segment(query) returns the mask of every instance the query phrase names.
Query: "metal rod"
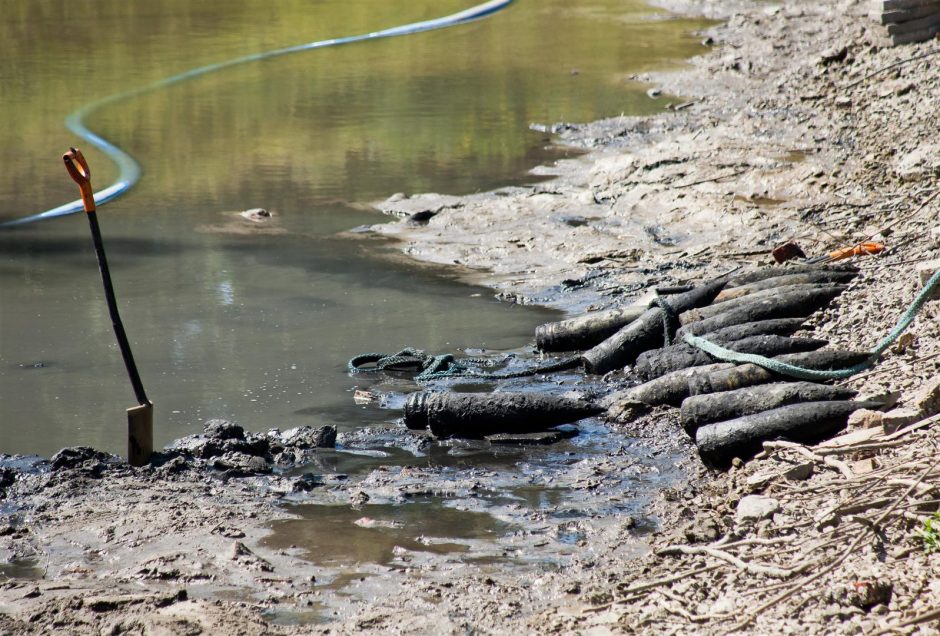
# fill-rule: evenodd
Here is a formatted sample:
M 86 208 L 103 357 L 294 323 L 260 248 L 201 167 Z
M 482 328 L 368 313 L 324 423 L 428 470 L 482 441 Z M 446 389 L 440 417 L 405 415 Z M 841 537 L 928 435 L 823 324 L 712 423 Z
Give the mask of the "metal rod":
M 93 238 L 94 246 L 102 279 L 110 316 L 112 324 L 125 365 L 136 397 L 140 405 L 149 404 L 123 325 L 118 309 L 105 252 L 95 210 L 90 210 L 87 214 Z

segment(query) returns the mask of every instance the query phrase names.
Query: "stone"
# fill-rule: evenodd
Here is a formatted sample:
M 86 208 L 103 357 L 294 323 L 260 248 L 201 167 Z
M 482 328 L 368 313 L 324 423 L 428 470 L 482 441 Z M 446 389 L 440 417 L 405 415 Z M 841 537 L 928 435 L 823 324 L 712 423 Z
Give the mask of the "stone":
M 806 463 L 797 464 L 785 471 L 783 474 L 786 479 L 793 481 L 802 481 L 808 479 L 814 473 L 815 467 L 812 462 L 804 462 Z
M 919 410 L 912 408 L 897 408 L 883 414 L 882 423 L 882 427 L 885 434 L 890 434 L 902 427 L 913 423 L 922 419 Z
M 915 270 L 918 278 L 919 286 L 924 287 L 932 276 L 940 269 L 940 259 L 923 262 L 916 265 Z M 932 301 L 940 298 L 940 285 L 938 285 L 930 295 L 929 297 Z
M 495 434 L 484 437 L 490 444 L 501 445 L 549 445 L 576 436 L 579 432 L 577 428 L 567 428 L 531 433 L 507 434 Z
M 90 468 L 110 459 L 112 457 L 106 453 L 87 447 L 77 446 L 79 447 L 70 447 L 62 449 L 50 458 L 50 463 L 53 470 L 80 468 Z
M 244 439 L 244 431 L 241 426 L 229 421 L 220 419 L 213 419 L 206 422 L 204 426 L 204 436 L 214 439 L 222 440 L 227 439 Z
M 861 409 L 854 412 L 848 418 L 848 429 L 868 429 L 882 427 L 883 412 L 866 409 Z
M 334 448 L 336 441 L 337 431 L 334 426 L 323 426 L 316 429 L 309 426 L 302 426 L 285 431 L 280 434 L 280 440 L 286 446 L 304 449 L 311 448 Z
M 212 464 L 214 468 L 221 470 L 229 471 L 232 476 L 246 476 L 256 474 L 266 474 L 271 472 L 272 468 L 265 458 L 237 452 L 227 452 L 220 457 L 217 457 Z
M 912 401 L 915 406 L 919 410 L 922 417 L 928 417 L 940 412 L 940 377 L 933 377 L 926 382 L 915 394 Z
M 736 518 L 738 521 L 753 520 L 760 520 L 769 518 L 780 509 L 779 501 L 773 498 L 759 495 L 747 495 L 740 500 L 736 509 Z

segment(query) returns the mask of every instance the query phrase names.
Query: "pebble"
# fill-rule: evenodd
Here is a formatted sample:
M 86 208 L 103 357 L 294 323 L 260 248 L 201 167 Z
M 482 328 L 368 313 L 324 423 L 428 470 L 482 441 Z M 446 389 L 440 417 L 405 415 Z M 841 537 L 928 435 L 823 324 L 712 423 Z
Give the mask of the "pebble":
M 736 509 L 736 518 L 738 521 L 753 520 L 760 520 L 769 518 L 780 509 L 779 501 L 773 498 L 759 495 L 747 495 L 740 500 Z

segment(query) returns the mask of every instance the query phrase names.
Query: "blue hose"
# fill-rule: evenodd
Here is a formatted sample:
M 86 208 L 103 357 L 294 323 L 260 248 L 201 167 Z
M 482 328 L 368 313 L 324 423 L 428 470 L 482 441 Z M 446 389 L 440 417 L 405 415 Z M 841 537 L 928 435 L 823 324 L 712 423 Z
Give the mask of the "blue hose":
M 66 117 L 65 124 L 70 131 L 106 154 L 118 166 L 119 176 L 114 183 L 95 193 L 96 204 L 101 205 L 122 195 L 139 181 L 141 174 L 140 165 L 132 156 L 120 148 L 89 129 L 84 123 L 86 117 L 103 107 L 212 73 L 243 64 L 305 51 L 365 41 L 408 35 L 455 26 L 481 19 L 507 7 L 514 0 L 491 0 L 462 11 L 439 18 L 407 24 L 370 33 L 312 42 L 248 55 L 221 62 L 198 67 L 163 79 L 142 87 L 106 97 L 81 107 Z M 46 211 L 6 222 L 0 224 L 0 228 L 16 226 L 75 213 L 83 210 L 82 200 L 78 199 Z

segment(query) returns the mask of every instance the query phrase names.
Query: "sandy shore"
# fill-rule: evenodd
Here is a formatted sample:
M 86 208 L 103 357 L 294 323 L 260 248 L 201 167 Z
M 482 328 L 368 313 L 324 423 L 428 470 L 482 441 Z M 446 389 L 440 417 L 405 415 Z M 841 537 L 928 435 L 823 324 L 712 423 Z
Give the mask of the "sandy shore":
M 935 378 L 940 351 L 936 303 L 929 303 L 915 325 L 875 370 L 847 383 L 865 395 L 895 393 L 898 410 L 857 421 L 849 436 L 828 447 L 772 447 L 757 459 L 721 474 L 703 468 L 672 412 L 660 411 L 615 429 L 639 445 L 624 449 L 608 434 L 584 460 L 526 472 L 506 472 L 500 466 L 392 465 L 350 476 L 319 462 L 309 475 L 268 472 L 279 463 L 314 457 L 309 438 L 215 436 L 197 440 L 186 460 L 170 454 L 155 466 L 133 469 L 96 454 L 60 457 L 55 465 L 0 471 L 0 562 L 27 563 L 28 578 L 0 578 L 0 633 L 553 633 L 871 633 L 895 627 L 901 633 L 934 633 L 937 553 L 926 553 L 919 534 L 940 498 L 933 415 L 940 407 Z M 707 33 L 714 49 L 679 72 L 638 77 L 661 89 L 673 106 L 660 116 L 575 124 L 542 123 L 587 154 L 537 171 L 554 177 L 534 185 L 463 197 L 429 195 L 394 197 L 379 206 L 391 214 L 421 218 L 374 228 L 399 240 L 404 253 L 419 261 L 452 265 L 512 301 L 545 303 L 572 310 L 602 307 L 656 285 L 689 283 L 740 265 L 768 264 L 771 247 L 795 239 L 808 254 L 820 254 L 874 235 L 899 248 L 858 262 L 863 274 L 831 308 L 813 318 L 813 331 L 837 345 L 869 349 L 888 331 L 917 290 L 916 264 L 938 257 L 937 199 L 929 199 L 940 188 L 939 55 L 880 70 L 937 48 L 937 42 L 884 49 L 882 28 L 866 18 L 867 2 L 714 3 L 677 0 L 665 7 L 727 20 Z M 457 500 L 466 513 L 484 510 L 513 530 L 487 542 L 468 539 L 479 559 L 470 562 L 444 550 L 398 550 L 390 560 L 356 569 L 361 581 L 339 588 L 345 570 L 296 548 L 265 541 L 270 520 L 290 516 L 278 503 L 311 501 L 364 506 L 361 525 L 371 524 L 368 505 L 437 498 Z M 564 516 L 498 499 L 498 492 L 558 488 L 574 493 Z M 635 493 L 678 467 L 686 478 L 663 488 L 657 500 L 638 500 Z M 391 446 L 422 449 L 427 442 L 392 429 L 376 432 Z M 344 447 L 368 449 L 375 441 L 340 435 Z M 290 623 L 317 615 L 331 622 L 299 626 Z

